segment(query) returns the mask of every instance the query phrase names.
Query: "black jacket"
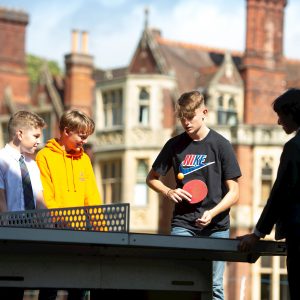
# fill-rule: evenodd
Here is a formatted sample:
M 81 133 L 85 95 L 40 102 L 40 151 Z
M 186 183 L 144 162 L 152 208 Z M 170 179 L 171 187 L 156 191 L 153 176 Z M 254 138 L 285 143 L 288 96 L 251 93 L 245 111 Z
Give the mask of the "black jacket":
M 269 197 L 256 226 L 258 231 L 265 234 L 269 234 L 276 223 L 275 238 L 280 239 L 290 236 L 296 236 L 300 237 L 300 130 L 296 135 L 284 145 L 283 151 L 281 155 L 279 168 L 276 180 L 273 186 Z

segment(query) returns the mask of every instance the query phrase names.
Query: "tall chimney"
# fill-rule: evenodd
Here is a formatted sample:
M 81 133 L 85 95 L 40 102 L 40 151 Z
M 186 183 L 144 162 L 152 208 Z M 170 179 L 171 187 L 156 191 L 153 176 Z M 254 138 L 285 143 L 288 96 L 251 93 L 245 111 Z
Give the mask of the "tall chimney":
M 18 11 L 1 7 L 0 8 L 0 82 L 0 112 L 5 114 L 6 110 L 4 104 L 4 92 L 6 88 L 10 88 L 14 101 L 23 104 L 29 103 L 29 80 L 26 67 L 25 40 L 26 29 L 29 19 L 28 14 L 22 11 Z
M 77 108 L 82 110 L 88 114 L 92 116 L 92 109 L 94 94 L 94 89 L 95 83 L 93 77 L 93 57 L 88 54 L 88 33 L 85 31 L 81 32 L 81 45 L 82 46 L 78 47 L 78 37 L 79 31 L 72 31 L 72 50 L 70 54 L 65 55 L 66 77 L 66 87 L 65 91 L 64 102 L 65 108 Z
M 77 53 L 78 51 L 78 34 L 79 34 L 77 30 L 72 30 L 72 40 L 71 53 Z
M 245 85 L 244 121 L 248 124 L 276 124 L 276 115 L 272 109 L 272 103 L 276 97 L 280 95 L 285 89 L 285 72 L 283 62 L 283 36 L 284 10 L 287 0 L 246 0 L 247 4 L 246 48 L 243 60 L 243 69 L 242 74 L 244 79 Z
M 84 54 L 88 54 L 88 33 L 86 31 L 82 31 L 82 53 Z

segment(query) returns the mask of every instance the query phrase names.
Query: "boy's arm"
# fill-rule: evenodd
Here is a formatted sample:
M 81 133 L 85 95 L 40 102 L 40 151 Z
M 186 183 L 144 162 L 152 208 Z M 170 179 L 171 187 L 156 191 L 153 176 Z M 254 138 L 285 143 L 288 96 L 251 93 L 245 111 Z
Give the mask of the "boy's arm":
M 0 187 L 1 185 L 0 192 L 0 212 L 7 212 L 8 208 L 7 207 L 7 202 L 5 189 L 4 189 L 6 185 L 5 184 L 4 176 L 3 175 L 2 168 L 0 168 Z
M 232 206 L 238 201 L 239 195 L 239 187 L 237 179 L 232 179 L 228 180 L 225 180 L 225 184 L 228 190 L 228 191 L 218 205 L 217 205 L 212 209 L 210 211 L 211 215 L 212 213 L 212 218 L 218 215 L 222 212 L 228 209 Z
M 235 204 L 238 200 L 239 196 L 239 186 L 237 180 L 238 179 L 232 179 L 230 180 L 225 180 L 225 185 L 227 186 L 228 190 L 228 191 L 218 205 L 217 205 L 213 208 L 204 212 L 202 216 L 196 220 L 196 225 L 201 228 L 209 225 L 214 217 L 225 211 Z
M 152 168 L 148 174 L 146 180 L 147 185 L 152 189 L 158 193 L 163 195 L 166 199 L 172 200 L 173 202 L 178 203 L 184 200 L 189 201 L 191 200 L 191 196 L 188 192 L 183 189 L 180 188 L 172 189 L 166 186 L 160 179 L 160 174 L 158 173 Z
M 0 212 L 7 212 L 7 205 L 6 198 L 6 194 L 4 189 L 0 189 Z
M 44 200 L 43 191 L 41 191 L 37 194 L 36 199 L 36 209 L 47 209 L 47 207 Z
M 99 205 L 103 204 L 103 201 L 99 192 L 95 176 L 92 165 L 89 158 L 87 156 L 87 175 L 86 190 L 85 188 L 86 193 L 84 201 L 85 206 L 88 206 Z
M 155 171 L 152 169 L 151 169 L 146 179 L 146 182 L 149 187 L 158 193 L 163 194 L 161 195 L 167 196 L 167 194 L 170 190 L 170 188 L 165 185 L 160 179 L 160 174 L 159 174 Z
M 57 208 L 58 206 L 57 202 L 55 201 L 54 192 L 54 187 L 51 178 L 49 170 L 44 156 L 40 155 L 38 154 L 36 158 L 36 162 L 38 166 L 40 171 L 40 175 L 42 183 L 43 189 L 43 201 L 45 206 L 50 209 L 51 208 Z

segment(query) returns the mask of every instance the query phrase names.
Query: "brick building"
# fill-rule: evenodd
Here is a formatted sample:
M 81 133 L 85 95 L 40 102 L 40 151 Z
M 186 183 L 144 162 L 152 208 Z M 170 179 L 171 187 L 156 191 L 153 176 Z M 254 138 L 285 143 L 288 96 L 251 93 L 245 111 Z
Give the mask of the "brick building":
M 28 107 L 44 116 L 50 125 L 46 137 L 54 134 L 58 117 L 65 108 L 78 107 L 90 113 L 96 121 L 96 133 L 92 138 L 94 153 L 94 169 L 105 203 L 130 202 L 130 229 L 135 232 L 168 233 L 172 205 L 147 188 L 145 178 L 156 156 L 168 138 L 181 130 L 173 114 L 175 101 L 182 92 L 199 88 L 206 95 L 209 112 L 208 124 L 231 141 L 235 149 L 243 174 L 240 182 L 241 196 L 239 202 L 231 211 L 232 237 L 249 232 L 255 223 L 264 205 L 275 178 L 282 147 L 288 138 L 276 124 L 276 117 L 271 108 L 272 101 L 288 87 L 300 87 L 300 61 L 287 59 L 283 52 L 283 35 L 285 0 L 246 0 L 247 10 L 245 52 L 230 52 L 225 49 L 208 48 L 198 44 L 189 44 L 164 38 L 159 29 L 149 29 L 146 12 L 144 29 L 129 65 L 123 68 L 105 70 L 94 69 L 92 56 L 87 53 L 87 33 L 81 32 L 81 47 L 79 47 L 80 32 L 73 31 L 71 53 L 65 56 L 66 74 L 64 79 L 52 78 L 47 69 L 42 69 L 38 86 L 30 89 L 26 73 L 24 44 L 28 15 L 23 12 L 0 9 L 0 43 L 7 46 L 0 48 L 0 84 L 1 124 L 4 129 L 10 113 L 22 107 Z M 225 286 L 228 299 L 265 299 L 282 300 L 287 299 L 287 286 L 285 263 L 282 257 L 264 257 L 255 264 L 228 263 L 225 279 Z

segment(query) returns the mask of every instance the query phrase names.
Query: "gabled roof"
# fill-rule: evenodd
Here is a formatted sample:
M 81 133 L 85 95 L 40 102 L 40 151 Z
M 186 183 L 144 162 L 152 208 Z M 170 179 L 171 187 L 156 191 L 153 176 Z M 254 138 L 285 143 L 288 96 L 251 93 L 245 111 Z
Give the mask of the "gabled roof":
M 233 60 L 230 52 L 226 51 L 222 64 L 219 66 L 217 70 L 214 70 L 214 74 L 211 78 L 206 84 L 217 84 L 228 85 L 232 86 L 243 87 L 243 81 L 239 71 L 238 70 Z M 204 85 L 200 87 L 206 87 L 206 85 Z M 204 73 L 201 69 L 201 74 Z
M 147 74 L 154 73 L 175 76 L 178 82 L 178 89 L 179 93 L 188 90 L 195 89 L 199 84 L 206 85 L 214 74 L 223 61 L 224 55 L 226 50 L 206 47 L 204 46 L 179 42 L 163 38 L 158 30 L 150 30 L 146 29 L 143 34 L 132 60 L 129 69 L 129 73 L 134 73 Z M 238 67 L 240 66 L 242 53 L 235 51 L 232 52 L 233 60 Z M 155 66 L 145 68 L 145 65 L 149 64 L 152 56 Z
M 95 75 L 93 75 L 96 82 L 102 82 L 107 81 L 112 79 L 116 79 L 123 78 L 126 76 L 128 67 L 123 67 L 121 68 L 111 69 L 105 70 L 99 69 L 95 69 L 94 74 Z
M 178 94 L 187 90 L 191 90 L 199 87 L 206 88 L 214 77 L 223 63 L 225 55 L 228 49 L 213 48 L 201 45 L 181 42 L 163 38 L 159 30 L 145 28 L 128 68 L 114 69 L 107 71 L 96 70 L 96 81 L 105 81 L 114 78 L 119 78 L 128 74 L 159 74 L 163 75 L 174 76 L 178 84 Z M 287 87 L 300 87 L 300 60 L 293 60 L 285 59 L 286 77 Z M 239 51 L 230 51 L 231 56 L 237 70 L 240 72 L 242 67 L 243 52 Z M 241 79 L 236 76 L 234 81 Z

